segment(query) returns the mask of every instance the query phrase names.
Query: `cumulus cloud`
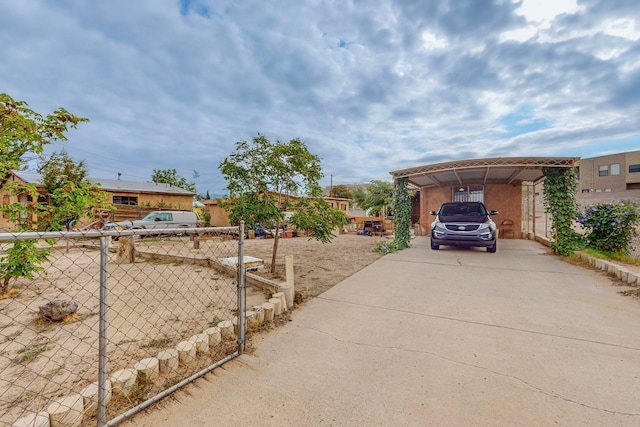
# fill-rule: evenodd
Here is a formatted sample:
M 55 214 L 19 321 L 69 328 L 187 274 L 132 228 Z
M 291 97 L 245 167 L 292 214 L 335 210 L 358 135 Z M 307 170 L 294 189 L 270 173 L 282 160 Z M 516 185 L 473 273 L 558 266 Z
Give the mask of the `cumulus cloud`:
M 125 179 L 149 180 L 153 169 L 175 168 L 190 180 L 195 169 L 199 192 L 223 193 L 225 184 L 217 166 L 239 140 L 248 140 L 260 132 L 274 140 L 302 139 L 322 159 L 325 173 L 336 183 L 355 183 L 389 178 L 388 171 L 428 163 L 466 158 L 516 155 L 587 156 L 640 148 L 638 98 L 640 94 L 640 25 L 635 19 L 640 9 L 635 0 L 558 0 L 541 2 L 532 0 L 407 0 L 288 2 L 203 0 L 103 2 L 25 0 L 6 4 L 0 17 L 0 35 L 4 42 L 0 74 L 4 91 L 44 113 L 61 106 L 92 121 L 71 132 L 64 148 L 77 159 L 85 159 L 94 177 L 114 177 L 121 171 Z

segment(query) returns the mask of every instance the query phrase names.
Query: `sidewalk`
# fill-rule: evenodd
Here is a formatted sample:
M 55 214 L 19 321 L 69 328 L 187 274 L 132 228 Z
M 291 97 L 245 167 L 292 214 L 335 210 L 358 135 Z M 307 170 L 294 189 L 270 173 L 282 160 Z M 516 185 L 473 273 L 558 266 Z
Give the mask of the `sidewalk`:
M 410 249 L 386 256 L 294 311 L 292 322 L 262 339 L 254 354 L 244 354 L 144 414 L 137 415 L 125 426 L 226 426 L 249 425 L 276 426 L 485 426 L 585 426 L 640 426 L 640 409 L 637 404 L 640 393 L 640 301 L 617 294 L 619 290 L 603 274 L 566 263 L 546 254 L 546 248 L 534 242 L 519 240 L 500 241 L 497 255 L 478 250 L 450 249 L 430 251 L 427 238 L 417 238 Z

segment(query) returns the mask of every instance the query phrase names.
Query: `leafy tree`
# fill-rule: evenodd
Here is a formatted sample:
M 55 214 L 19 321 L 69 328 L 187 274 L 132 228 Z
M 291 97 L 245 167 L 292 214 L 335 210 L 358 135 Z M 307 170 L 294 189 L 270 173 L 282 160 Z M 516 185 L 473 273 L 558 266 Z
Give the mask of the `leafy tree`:
M 353 199 L 354 195 L 352 191 L 345 185 L 341 184 L 333 187 L 332 188 L 330 192 L 332 197 L 349 199 Z
M 65 133 L 71 128 L 76 128 L 79 123 L 89 120 L 74 116 L 61 108 L 44 117 L 30 109 L 25 101 L 17 101 L 3 93 L 0 97 L 0 186 L 4 191 L 15 195 L 28 194 L 33 202 L 14 204 L 0 207 L 1 212 L 13 222 L 15 231 L 24 231 L 32 229 L 34 225 L 32 213 L 42 213 L 47 209 L 52 209 L 38 202 L 39 194 L 35 185 L 7 181 L 13 171 L 24 169 L 27 155 L 41 155 L 45 146 L 59 140 L 67 140 Z M 39 264 L 47 260 L 49 253 L 47 249 L 37 247 L 34 240 L 17 241 L 6 250 L 6 256 L 0 258 L 0 292 L 7 292 L 11 279 L 22 277 L 32 278 L 34 273 L 42 270 Z M 76 195 L 72 192 L 67 194 L 65 205 L 76 200 Z M 36 221 L 42 220 L 43 216 L 36 217 Z
M 13 171 L 23 169 L 25 162 L 24 156 L 28 154 L 40 155 L 43 151 L 44 146 L 48 145 L 58 140 L 67 140 L 65 134 L 69 128 L 76 128 L 79 123 L 88 121 L 88 119 L 74 116 L 61 107 L 45 117 L 28 108 L 27 102 L 22 101 L 16 101 L 3 92 L 0 97 L 0 185 L 4 184 Z
M 191 182 L 191 183 L 177 173 L 176 169 L 170 169 L 160 170 L 154 169 L 152 174 L 151 181 L 155 183 L 162 183 L 169 184 L 175 187 L 181 188 L 196 193 L 196 188 L 195 183 Z
M 341 212 L 332 208 L 321 196 L 322 190 L 319 184 L 322 175 L 319 157 L 311 153 L 300 139 L 293 139 L 286 143 L 279 141 L 272 143 L 261 133 L 250 142 L 242 141 L 236 143 L 236 150 L 218 165 L 228 183 L 227 188 L 231 197 L 221 204 L 229 213 L 230 220 L 234 223 L 244 220 L 249 226 L 258 225 L 278 229 L 285 224 L 284 211 L 291 210 L 295 212 L 290 221 L 299 228 L 308 231 L 312 237 L 324 243 L 332 241 L 334 228 L 346 224 L 346 216 Z M 271 271 L 275 272 L 279 235 L 275 232 L 272 256 Z M 304 196 L 295 199 L 289 196 Z
M 57 189 L 62 188 L 68 183 L 73 183 L 77 185 L 85 182 L 88 174 L 84 161 L 76 163 L 64 150 L 59 153 L 55 152 L 48 158 L 41 158 L 41 163 L 39 164 L 38 171 L 41 176 L 41 182 L 48 193 L 52 193 Z
M 368 186 L 366 196 L 362 202 L 358 203 L 361 208 L 369 211 L 371 215 L 376 216 L 387 214 L 392 214 L 393 198 L 394 191 L 392 183 L 377 180 L 373 180 Z
M 361 207 L 362 204 L 366 198 L 367 197 L 367 193 L 362 188 L 358 188 L 354 191 L 354 195 L 353 197 L 354 201 L 357 205 Z

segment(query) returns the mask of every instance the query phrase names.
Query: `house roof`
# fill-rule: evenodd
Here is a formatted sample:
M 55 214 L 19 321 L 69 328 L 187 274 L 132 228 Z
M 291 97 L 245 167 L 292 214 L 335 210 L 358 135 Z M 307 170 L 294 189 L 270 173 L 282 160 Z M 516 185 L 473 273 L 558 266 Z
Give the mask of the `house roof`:
M 537 182 L 544 177 L 543 168 L 550 167 L 570 168 L 576 166 L 580 158 L 570 157 L 513 157 L 511 158 L 492 158 L 463 160 L 426 165 L 390 172 L 394 179 L 407 178 L 410 184 L 416 187 L 440 187 L 476 184 L 506 184 L 526 182 Z
M 113 192 L 151 193 L 176 195 L 193 196 L 193 192 L 167 184 L 150 182 L 141 182 L 95 178 L 90 178 L 89 181 L 100 186 L 102 190 Z M 42 185 L 42 176 L 37 173 L 20 171 L 13 174 L 28 183 L 32 183 Z

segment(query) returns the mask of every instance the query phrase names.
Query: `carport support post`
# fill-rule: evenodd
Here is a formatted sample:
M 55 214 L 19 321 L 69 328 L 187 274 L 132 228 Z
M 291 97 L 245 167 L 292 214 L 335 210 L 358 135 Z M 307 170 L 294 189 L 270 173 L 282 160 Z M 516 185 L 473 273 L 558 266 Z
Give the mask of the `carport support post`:
M 238 302 L 238 331 L 237 333 L 238 353 L 241 354 L 245 351 L 246 331 L 246 318 L 245 314 L 246 306 L 246 285 L 245 281 L 246 275 L 244 264 L 244 221 L 240 222 L 238 250 L 237 290 Z

